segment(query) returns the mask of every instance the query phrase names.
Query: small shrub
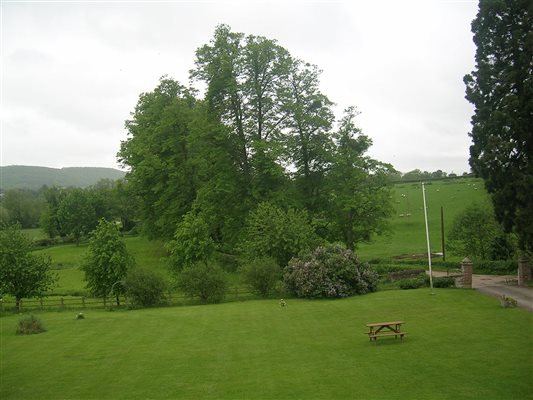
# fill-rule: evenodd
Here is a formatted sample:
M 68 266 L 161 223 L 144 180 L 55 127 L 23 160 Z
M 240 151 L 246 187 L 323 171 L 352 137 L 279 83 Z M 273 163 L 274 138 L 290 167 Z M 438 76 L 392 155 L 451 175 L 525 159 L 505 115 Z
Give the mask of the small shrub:
M 85 317 L 83 313 L 81 312 L 77 314 L 76 318 L 77 320 L 84 319 L 85 319 Z
M 417 277 L 425 272 L 423 269 L 403 269 L 403 270 L 387 274 L 388 279 L 391 281 L 396 281 L 404 279 Z
M 203 303 L 217 303 L 223 300 L 227 285 L 224 271 L 218 266 L 200 263 L 193 266 L 186 267 L 179 275 L 178 280 L 178 286 L 187 296 L 198 296 Z
M 376 290 L 379 277 L 377 273 L 360 262 L 353 252 L 340 245 L 331 245 L 321 246 L 310 252 L 308 251 L 300 253 L 299 257 L 291 260 L 285 269 L 284 282 L 288 291 L 299 297 L 316 298 L 327 297 L 325 298 L 344 297 L 356 294 L 362 294 Z
M 446 288 L 455 287 L 455 279 L 452 277 L 437 277 L 433 278 L 433 287 L 436 288 Z
M 500 302 L 502 307 L 507 308 L 512 308 L 517 307 L 517 300 L 509 296 L 503 295 L 500 298 Z
M 250 286 L 253 291 L 264 297 L 267 297 L 275 287 L 281 276 L 281 271 L 279 266 L 275 260 L 271 258 L 261 258 L 249 262 L 242 269 L 243 281 Z
M 512 260 L 508 260 L 504 261 L 473 261 L 473 267 L 474 273 L 483 274 L 512 274 L 516 273 L 518 267 L 516 261 Z
M 130 299 L 133 304 L 140 306 L 147 307 L 157 305 L 163 303 L 165 299 L 165 292 L 167 289 L 167 283 L 162 275 L 154 271 L 140 268 L 136 268 L 129 271 L 125 279 L 126 294 Z
M 19 321 L 16 330 L 16 334 L 21 335 L 25 335 L 36 334 L 41 333 L 46 331 L 45 327 L 39 319 L 33 315 L 30 315 L 25 317 Z
M 400 289 L 408 290 L 409 289 L 417 289 L 426 286 L 426 279 L 423 274 L 418 276 L 418 277 L 406 279 L 403 279 L 399 281 L 399 285 Z

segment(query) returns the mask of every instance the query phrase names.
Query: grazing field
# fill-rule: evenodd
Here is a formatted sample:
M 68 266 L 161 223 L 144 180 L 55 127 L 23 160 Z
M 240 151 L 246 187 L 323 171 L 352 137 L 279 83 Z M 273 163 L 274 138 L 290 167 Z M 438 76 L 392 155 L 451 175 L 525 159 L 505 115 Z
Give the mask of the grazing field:
M 393 203 L 395 207 L 395 212 L 391 220 L 391 229 L 389 234 L 376 238 L 372 243 L 360 245 L 357 252 L 362 259 L 378 258 L 387 258 L 400 255 L 427 254 L 427 246 L 424 220 L 422 191 L 420 183 L 394 184 L 393 197 Z M 456 215 L 473 203 L 482 204 L 491 201 L 481 179 L 468 178 L 461 179 L 434 181 L 426 184 L 426 199 L 428 211 L 428 219 L 432 252 L 441 252 L 441 205 L 444 211 L 444 226 L 446 235 Z M 447 255 L 448 260 L 459 260 L 465 257 Z
M 335 399 L 350 398 L 373 399 L 528 399 L 533 389 L 531 350 L 533 345 L 532 314 L 520 309 L 502 309 L 497 300 L 469 290 L 438 289 L 433 297 L 428 290 L 386 291 L 347 299 L 322 301 L 289 300 L 287 308 L 280 308 L 276 300 L 254 301 L 216 305 L 122 311 L 87 311 L 85 320 L 75 320 L 76 312 L 47 312 L 39 315 L 49 331 L 38 335 L 15 336 L 15 327 L 20 316 L 14 315 L 0 318 L 2 356 L 0 366 L 0 399 L 170 399 Z M 365 323 L 404 319 L 407 335 L 402 344 L 393 338 L 381 338 L 374 345 L 366 336 Z
M 57 246 L 35 251 L 35 253 L 51 259 L 53 268 L 59 279 L 56 287 L 52 290 L 51 294 L 62 295 L 82 295 L 85 291 L 84 275 L 80 268 L 83 261 L 84 256 L 87 251 L 87 244 L 70 244 Z M 169 274 L 165 266 L 165 251 L 163 243 L 159 241 L 151 241 L 144 237 L 138 236 L 132 237 L 125 237 L 124 241 L 130 254 L 134 257 L 137 265 L 160 270 L 162 273 Z
M 360 258 L 365 261 L 374 258 L 390 258 L 394 256 L 406 254 L 421 254 L 427 252 L 421 188 L 419 183 L 395 184 L 393 192 L 393 201 L 395 212 L 392 218 L 390 234 L 376 238 L 371 244 L 361 244 L 356 251 Z M 480 179 L 466 178 L 462 179 L 434 181 L 426 186 L 428 213 L 432 251 L 437 252 L 441 251 L 440 215 L 440 207 L 444 206 L 445 220 L 445 231 L 449 229 L 454 217 L 469 204 L 488 202 L 489 198 Z M 79 295 L 85 292 L 85 284 L 83 280 L 83 273 L 79 269 L 88 244 L 72 245 L 53 246 L 35 252 L 50 257 L 59 277 L 58 285 L 51 293 L 59 295 Z M 134 257 L 137 265 L 157 269 L 168 275 L 164 260 L 166 253 L 163 243 L 159 241 L 151 241 L 144 237 L 124 237 L 127 248 Z M 28 234 L 40 238 L 39 230 L 28 230 Z M 459 260 L 464 257 L 448 255 L 447 260 Z

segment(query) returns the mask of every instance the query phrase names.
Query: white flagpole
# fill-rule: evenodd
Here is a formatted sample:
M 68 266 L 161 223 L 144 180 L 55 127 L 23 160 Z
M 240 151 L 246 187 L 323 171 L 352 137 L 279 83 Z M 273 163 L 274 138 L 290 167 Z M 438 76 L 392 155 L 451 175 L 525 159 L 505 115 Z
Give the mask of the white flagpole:
M 431 256 L 430 244 L 429 233 L 428 224 L 427 211 L 426 202 L 425 187 L 423 182 L 422 181 L 423 199 L 424 212 L 425 220 L 425 225 L 427 242 L 428 256 L 429 270 L 430 282 L 431 292 L 433 293 L 432 271 Z

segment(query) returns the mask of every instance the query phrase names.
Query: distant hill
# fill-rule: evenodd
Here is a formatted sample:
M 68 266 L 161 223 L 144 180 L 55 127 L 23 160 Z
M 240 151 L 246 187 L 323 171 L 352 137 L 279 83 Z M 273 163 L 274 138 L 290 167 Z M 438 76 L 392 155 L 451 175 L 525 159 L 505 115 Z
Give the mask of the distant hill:
M 99 180 L 104 179 L 116 180 L 124 177 L 125 172 L 111 168 L 83 167 L 74 167 L 58 169 L 54 168 L 31 166 L 0 166 L 0 190 L 6 190 L 19 188 L 32 189 L 38 189 L 44 185 L 50 186 L 67 187 L 86 187 L 96 184 Z

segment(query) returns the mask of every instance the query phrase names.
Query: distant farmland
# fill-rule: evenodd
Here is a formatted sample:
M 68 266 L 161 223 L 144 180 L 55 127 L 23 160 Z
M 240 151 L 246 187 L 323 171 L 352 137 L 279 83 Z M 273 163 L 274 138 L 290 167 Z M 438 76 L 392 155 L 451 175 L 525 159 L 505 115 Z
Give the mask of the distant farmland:
M 385 258 L 407 254 L 416 254 L 427 253 L 423 208 L 423 197 L 420 183 L 399 183 L 394 185 L 393 200 L 395 212 L 391 222 L 391 230 L 389 235 L 378 237 L 373 243 L 360 245 L 357 252 L 361 258 L 366 259 L 378 257 Z M 475 203 L 489 203 L 490 199 L 486 191 L 482 180 L 474 178 L 459 178 L 461 179 L 433 181 L 426 184 L 426 195 L 431 246 L 432 252 L 441 252 L 441 206 L 443 206 L 445 234 L 447 233 L 456 215 L 469 205 Z M 446 259 L 459 259 L 459 257 L 452 257 L 448 254 Z

